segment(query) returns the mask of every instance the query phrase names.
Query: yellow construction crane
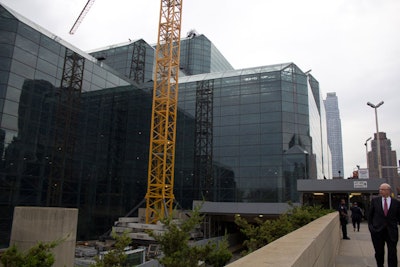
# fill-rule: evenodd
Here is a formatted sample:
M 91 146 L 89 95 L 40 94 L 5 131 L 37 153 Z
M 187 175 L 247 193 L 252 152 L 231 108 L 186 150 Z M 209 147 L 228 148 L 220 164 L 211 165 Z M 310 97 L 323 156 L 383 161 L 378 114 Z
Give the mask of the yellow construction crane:
M 161 0 L 160 15 L 157 46 L 156 51 L 156 63 L 154 81 L 152 114 L 150 138 L 148 177 L 148 185 L 146 197 L 146 223 L 151 224 L 155 223 L 160 219 L 172 213 L 174 198 L 173 190 L 174 186 L 175 150 L 177 113 L 179 62 L 180 60 L 180 43 L 182 0 Z
M 182 13 L 182 0 L 161 0 L 158 34 L 158 38 L 156 50 L 156 62 L 154 78 L 152 113 L 151 124 L 148 175 L 148 184 L 146 196 L 146 224 L 153 224 L 172 213 L 174 201 L 174 179 L 175 157 L 176 128 L 177 114 L 178 90 L 179 60 L 180 62 L 180 41 Z M 95 0 L 89 0 L 69 33 L 73 34 L 92 4 Z

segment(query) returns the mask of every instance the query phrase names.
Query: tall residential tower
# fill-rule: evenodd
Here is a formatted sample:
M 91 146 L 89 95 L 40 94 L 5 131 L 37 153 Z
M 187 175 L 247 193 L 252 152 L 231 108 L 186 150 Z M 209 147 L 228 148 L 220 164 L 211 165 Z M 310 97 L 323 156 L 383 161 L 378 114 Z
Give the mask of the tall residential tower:
M 341 122 L 339 109 L 338 104 L 338 99 L 335 92 L 330 92 L 332 93 L 327 93 L 327 97 L 324 101 L 326 112 L 327 129 L 328 137 L 328 143 L 331 151 L 332 159 L 332 177 L 343 177 L 343 160 L 342 137 Z

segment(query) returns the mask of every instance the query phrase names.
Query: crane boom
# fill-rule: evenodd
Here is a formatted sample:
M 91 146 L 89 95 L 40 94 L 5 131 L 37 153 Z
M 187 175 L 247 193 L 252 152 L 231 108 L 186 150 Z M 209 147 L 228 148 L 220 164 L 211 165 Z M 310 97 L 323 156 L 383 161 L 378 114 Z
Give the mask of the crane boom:
M 158 39 L 156 50 L 156 62 L 154 78 L 153 97 L 151 125 L 148 174 L 148 186 L 146 196 L 146 224 L 154 224 L 160 219 L 172 213 L 174 198 L 173 190 L 174 184 L 175 150 L 177 112 L 178 92 L 178 83 L 180 52 L 181 15 L 182 7 L 182 0 L 161 0 L 159 24 Z
M 74 34 L 77 29 L 86 15 L 93 4 L 95 0 L 88 0 L 85 6 L 78 17 L 71 29 L 70 28 L 69 34 Z

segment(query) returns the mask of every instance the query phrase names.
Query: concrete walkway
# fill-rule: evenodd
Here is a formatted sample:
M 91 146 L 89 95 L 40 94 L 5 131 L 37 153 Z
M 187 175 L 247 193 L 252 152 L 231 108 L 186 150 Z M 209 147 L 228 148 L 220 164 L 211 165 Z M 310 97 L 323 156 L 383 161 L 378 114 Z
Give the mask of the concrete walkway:
M 335 267 L 375 267 L 376 263 L 374 255 L 374 251 L 370 235 L 368 228 L 367 222 L 364 221 L 360 227 L 360 232 L 354 232 L 352 224 L 350 222 L 347 226 L 348 234 L 351 239 L 349 240 L 340 240 L 339 254 L 336 258 Z M 400 259 L 400 242 L 397 247 L 398 253 L 398 259 Z M 385 266 L 387 266 L 387 260 L 385 256 Z

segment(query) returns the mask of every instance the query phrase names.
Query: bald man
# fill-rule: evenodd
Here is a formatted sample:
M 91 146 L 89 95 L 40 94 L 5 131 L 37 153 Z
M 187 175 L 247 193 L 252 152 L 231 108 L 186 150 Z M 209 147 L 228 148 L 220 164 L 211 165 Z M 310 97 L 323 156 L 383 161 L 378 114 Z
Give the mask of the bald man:
M 368 218 L 368 225 L 375 252 L 375 257 L 378 267 L 383 267 L 384 265 L 385 244 L 387 245 L 388 253 L 388 267 L 397 267 L 397 253 L 398 231 L 398 225 L 400 221 L 400 203 L 397 199 L 391 198 L 391 185 L 384 183 L 379 186 L 379 192 L 380 196 L 372 199 L 371 202 Z

